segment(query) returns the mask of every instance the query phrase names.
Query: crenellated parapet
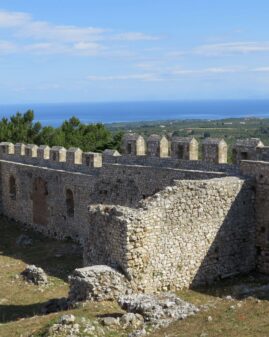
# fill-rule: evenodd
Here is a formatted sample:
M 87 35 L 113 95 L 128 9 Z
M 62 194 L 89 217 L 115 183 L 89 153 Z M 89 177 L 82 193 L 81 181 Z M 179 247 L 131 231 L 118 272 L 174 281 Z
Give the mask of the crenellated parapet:
M 198 160 L 198 152 L 199 144 L 197 140 L 193 137 L 172 137 L 171 144 L 171 157 L 179 159 L 188 160 Z
M 167 137 L 154 134 L 148 137 L 146 142 L 141 135 L 130 133 L 124 135 L 122 142 L 122 154 L 132 157 L 138 156 L 151 158 L 155 157 L 164 158 L 170 158 L 176 160 L 181 160 L 198 161 L 199 157 L 199 142 L 193 137 L 178 137 L 176 136 L 169 139 Z M 227 155 L 228 147 L 224 139 L 208 138 L 203 141 L 202 146 L 203 157 L 202 160 L 210 163 L 223 164 L 227 163 Z
M 10 142 L 3 142 L 1 143 L 0 144 L 0 152 L 1 156 L 3 154 L 9 155 L 14 154 L 15 148 L 14 149 L 14 144 Z
M 227 163 L 228 146 L 224 139 L 214 138 L 207 138 L 203 141 L 202 146 L 202 152 L 203 160 L 206 161 L 221 164 Z
M 122 143 L 122 153 L 126 155 L 139 156 L 147 155 L 146 154 L 146 143 L 144 138 L 140 135 L 133 133 L 129 133 L 131 134 L 126 134 L 123 136 Z
M 37 156 L 37 152 L 38 146 L 34 144 L 27 144 L 25 147 L 25 156 L 33 158 L 36 158 Z
M 40 145 L 37 150 L 37 157 L 41 159 L 48 160 L 50 159 L 50 152 L 51 148 L 49 146 L 45 145 Z
M 264 148 L 264 144 L 262 142 L 259 138 L 250 138 L 246 139 L 238 139 L 234 145 L 233 148 L 233 162 L 237 164 L 239 164 L 241 160 L 263 160 L 263 154 L 266 153 L 261 150 Z
M 154 135 L 149 136 L 147 140 L 147 155 L 153 157 L 158 157 L 162 158 L 170 156 L 169 155 L 169 143 L 168 139 L 164 136 L 157 135 L 153 134 Z
M 102 154 L 98 153 L 90 152 L 84 152 L 82 155 L 82 162 L 85 166 L 90 167 L 102 167 Z
M 50 151 L 50 160 L 57 162 L 66 162 L 66 152 L 67 152 L 65 148 L 61 146 L 53 146 Z
M 25 154 L 25 149 L 26 145 L 22 143 L 16 143 L 14 147 L 14 151 L 15 155 L 24 156 Z
M 102 166 L 102 153 L 84 152 L 81 149 L 73 147 L 67 149 L 61 146 L 54 146 L 51 148 L 46 145 L 25 144 L 21 143 L 14 144 L 10 142 L 2 142 L 0 145 L 0 159 L 8 160 L 28 164 L 44 167 L 48 167 L 64 169 L 70 171 L 87 172 L 88 169 L 101 168 Z

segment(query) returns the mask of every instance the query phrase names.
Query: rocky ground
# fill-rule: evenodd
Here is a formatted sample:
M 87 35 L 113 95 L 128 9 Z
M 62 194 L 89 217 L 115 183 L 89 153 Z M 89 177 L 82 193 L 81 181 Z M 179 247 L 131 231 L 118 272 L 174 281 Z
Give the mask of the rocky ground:
M 111 292 L 105 283 L 107 279 L 105 274 L 101 282 L 96 282 L 96 269 L 85 272 L 73 272 L 76 267 L 82 267 L 81 250 L 71 242 L 58 242 L 29 231 L 22 231 L 17 224 L 0 217 L 0 337 L 84 337 L 88 336 L 121 337 L 137 337 L 141 336 L 160 337 L 269 337 L 269 278 L 264 276 L 255 274 L 244 277 L 221 281 L 213 286 L 201 289 L 180 291 L 176 294 L 163 294 L 157 297 L 146 295 L 130 294 L 128 288 L 123 296 L 118 297 L 118 302 L 111 298 Z M 92 295 L 96 301 L 83 302 L 67 300 L 70 293 L 68 282 L 68 275 L 73 275 L 74 285 L 86 283 L 82 280 L 85 275 L 88 280 L 94 284 Z M 114 294 L 118 293 L 120 278 L 115 274 L 116 285 Z M 101 288 L 106 292 L 105 298 L 96 297 Z M 74 291 L 72 295 L 80 297 L 83 292 Z M 100 267 L 101 271 L 111 273 L 110 269 Z

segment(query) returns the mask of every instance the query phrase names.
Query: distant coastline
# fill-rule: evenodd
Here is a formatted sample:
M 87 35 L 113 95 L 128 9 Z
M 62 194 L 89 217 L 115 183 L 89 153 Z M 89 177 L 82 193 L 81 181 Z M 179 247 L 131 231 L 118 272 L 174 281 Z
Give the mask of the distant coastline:
M 90 103 L 62 103 L 34 104 L 8 104 L 0 105 L 0 117 L 8 117 L 18 111 L 23 113 L 28 109 L 34 110 L 35 114 L 35 119 L 46 125 L 59 126 L 64 120 L 69 118 L 74 115 L 80 119 L 83 123 L 93 123 L 100 122 L 106 124 L 118 122 L 128 122 L 151 121 L 196 119 L 209 120 L 231 118 L 254 117 L 269 118 L 269 100 L 255 100 L 212 100 L 190 101 L 164 101 L 126 102 Z

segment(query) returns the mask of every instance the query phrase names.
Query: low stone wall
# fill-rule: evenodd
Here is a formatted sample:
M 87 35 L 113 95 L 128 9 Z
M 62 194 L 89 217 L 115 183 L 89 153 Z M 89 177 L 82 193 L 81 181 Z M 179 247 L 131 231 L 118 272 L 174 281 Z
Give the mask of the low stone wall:
M 135 289 L 149 291 L 175 289 L 209 283 L 216 279 L 239 273 L 249 272 L 255 268 L 255 218 L 253 182 L 235 177 L 195 181 L 187 180 L 177 181 L 175 186 L 167 188 L 142 202 L 139 208 L 135 209 L 124 207 L 111 207 L 103 205 L 91 206 L 89 210 L 89 226 L 88 238 L 84 250 L 84 262 L 86 266 L 96 261 L 100 264 L 107 264 L 122 270 L 130 280 Z

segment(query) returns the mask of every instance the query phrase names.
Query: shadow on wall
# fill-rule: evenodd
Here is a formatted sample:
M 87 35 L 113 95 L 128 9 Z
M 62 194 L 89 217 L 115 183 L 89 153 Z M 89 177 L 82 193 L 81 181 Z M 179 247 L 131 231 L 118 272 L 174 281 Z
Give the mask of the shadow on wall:
M 103 179 L 97 182 L 94 187 L 93 192 L 90 196 L 90 200 L 92 200 L 94 204 L 102 204 L 119 205 L 133 208 L 137 207 L 140 201 L 158 192 L 161 189 L 157 187 L 158 183 L 157 182 L 155 187 L 144 186 L 142 187 L 133 179 L 118 178 L 114 180 Z M 170 183 L 173 184 L 173 182 Z
M 243 275 L 255 270 L 256 264 L 256 258 L 255 233 L 256 227 L 254 201 L 255 187 L 245 182 L 240 192 L 236 197 L 223 222 L 214 240 L 206 254 L 191 284 L 191 288 L 196 289 L 200 288 L 201 291 L 210 292 L 210 288 L 201 288 L 202 285 L 207 286 L 213 282 L 223 279 L 228 279 L 234 276 Z M 217 217 L 219 210 L 215 210 Z
M 128 176 L 128 172 L 123 171 L 121 175 L 120 171 L 112 177 L 108 178 L 101 178 L 94 184 L 93 191 L 89 196 L 89 203 L 94 205 L 99 204 L 105 204 L 123 206 L 133 208 L 137 208 L 140 201 L 157 193 L 169 186 L 173 186 L 176 180 L 194 180 L 213 179 L 222 177 L 227 175 L 214 172 L 205 172 L 185 170 L 181 170 L 154 168 L 150 168 L 150 172 L 147 168 L 140 168 L 131 173 L 129 178 Z

